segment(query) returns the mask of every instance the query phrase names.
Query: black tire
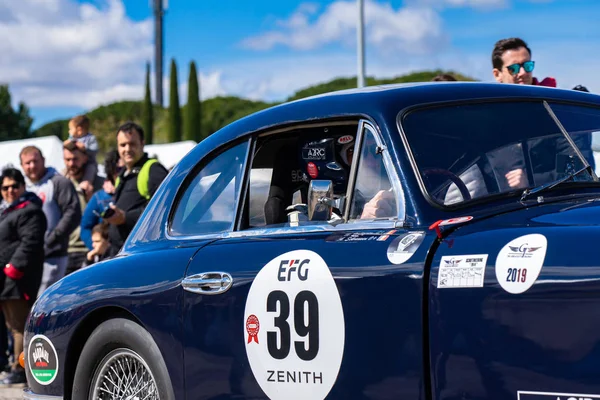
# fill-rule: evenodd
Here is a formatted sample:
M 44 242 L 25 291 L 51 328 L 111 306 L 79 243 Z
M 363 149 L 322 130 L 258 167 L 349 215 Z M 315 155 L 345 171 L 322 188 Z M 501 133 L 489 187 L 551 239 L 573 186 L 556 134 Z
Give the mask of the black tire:
M 90 398 L 93 382 L 107 356 L 116 352 L 128 352 L 138 356 L 146 365 L 154 379 L 160 400 L 174 400 L 175 398 L 171 382 L 166 365 L 158 347 L 149 333 L 139 325 L 128 319 L 117 318 L 103 322 L 94 330 L 85 344 L 78 361 L 73 382 L 72 400 L 86 400 Z

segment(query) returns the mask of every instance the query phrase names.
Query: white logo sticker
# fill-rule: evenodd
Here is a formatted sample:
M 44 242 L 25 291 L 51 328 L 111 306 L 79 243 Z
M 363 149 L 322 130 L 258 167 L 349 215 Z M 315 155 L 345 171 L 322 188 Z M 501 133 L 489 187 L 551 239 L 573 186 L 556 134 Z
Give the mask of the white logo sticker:
M 440 263 L 437 285 L 438 288 L 466 288 L 483 287 L 485 274 L 485 270 L 488 254 L 479 254 L 475 255 L 443 256 Z
M 398 237 L 393 240 L 387 250 L 387 254 L 389 261 L 393 264 L 401 264 L 407 261 L 418 249 L 425 236 L 425 232 L 412 232 Z
M 534 283 L 537 279 L 541 271 L 545 258 L 547 247 L 547 241 L 546 237 L 540 234 L 530 234 L 514 239 L 502 248 L 497 256 L 495 270 L 497 279 L 503 289 L 512 294 L 518 294 L 527 291 Z
M 257 381 L 267 396 L 272 399 L 324 399 L 333 387 L 338 375 L 343 355 L 345 338 L 345 324 L 341 300 L 335 282 L 327 264 L 317 253 L 306 250 L 296 250 L 281 255 L 272 260 L 259 271 L 250 288 L 246 302 L 243 326 L 246 350 L 250 366 Z
M 595 400 L 600 399 L 600 395 L 596 394 L 572 394 L 568 393 L 546 392 L 521 391 L 517 391 L 517 400 L 539 400 L 543 399 L 556 400 Z

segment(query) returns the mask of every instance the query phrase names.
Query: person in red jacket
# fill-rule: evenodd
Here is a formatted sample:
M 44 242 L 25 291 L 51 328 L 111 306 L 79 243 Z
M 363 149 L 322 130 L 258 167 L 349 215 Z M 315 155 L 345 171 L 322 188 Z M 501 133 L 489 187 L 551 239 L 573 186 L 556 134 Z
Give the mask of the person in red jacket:
M 519 38 L 508 38 L 499 40 L 495 45 L 492 54 L 492 64 L 493 68 L 492 72 L 497 82 L 502 83 L 507 83 L 556 87 L 556 80 L 550 76 L 540 81 L 532 75 L 536 63 L 531 59 L 531 50 L 528 46 L 525 41 Z

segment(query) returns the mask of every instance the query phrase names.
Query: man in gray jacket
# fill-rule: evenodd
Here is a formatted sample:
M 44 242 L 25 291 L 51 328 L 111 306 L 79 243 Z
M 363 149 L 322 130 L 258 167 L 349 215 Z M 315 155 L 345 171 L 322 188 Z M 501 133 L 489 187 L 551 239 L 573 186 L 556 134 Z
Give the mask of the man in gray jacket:
M 45 160 L 40 149 L 34 146 L 26 146 L 20 153 L 21 166 L 26 176 L 27 190 L 36 193 L 43 203 L 43 210 L 47 220 L 47 229 L 45 237 L 45 256 L 43 276 L 38 295 L 51 285 L 64 276 L 68 262 L 69 235 L 80 225 L 81 213 L 79 201 L 75 189 L 70 180 L 59 174 L 54 168 L 45 166 Z

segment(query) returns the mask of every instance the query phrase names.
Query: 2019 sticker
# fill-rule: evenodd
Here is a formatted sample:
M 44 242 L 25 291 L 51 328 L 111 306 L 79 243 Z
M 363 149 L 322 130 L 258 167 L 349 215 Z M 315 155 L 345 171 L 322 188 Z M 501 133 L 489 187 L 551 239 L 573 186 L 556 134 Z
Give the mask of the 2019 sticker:
M 495 266 L 496 278 L 503 289 L 508 292 L 514 294 L 520 294 L 530 289 L 537 279 L 541 271 L 545 258 L 547 247 L 547 240 L 545 236 L 540 234 L 530 234 L 516 238 L 504 246 L 500 251 L 497 257 Z

